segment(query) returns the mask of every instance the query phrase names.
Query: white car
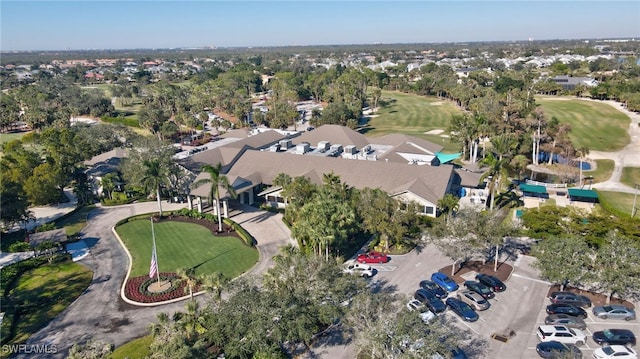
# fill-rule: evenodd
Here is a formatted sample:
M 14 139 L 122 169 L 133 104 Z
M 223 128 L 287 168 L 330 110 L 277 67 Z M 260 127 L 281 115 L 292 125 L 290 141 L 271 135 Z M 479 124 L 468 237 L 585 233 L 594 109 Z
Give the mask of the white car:
M 632 349 L 622 345 L 614 345 L 597 348 L 593 353 L 593 358 L 596 359 L 614 358 L 619 359 L 637 359 L 637 353 Z
M 565 326 L 557 325 L 542 325 L 538 327 L 537 334 L 538 337 L 541 342 L 557 341 L 558 342 L 577 345 L 578 346 L 586 344 L 586 335 L 581 330 L 569 328 Z
M 411 311 L 415 311 L 419 313 L 422 320 L 422 321 L 426 323 L 430 321 L 436 317 L 436 315 L 427 308 L 423 303 L 416 299 L 412 299 L 406 304 L 407 308 Z
M 373 268 L 369 265 L 361 263 L 355 262 L 351 263 L 348 263 L 345 267 L 343 271 L 346 273 L 357 275 L 365 278 L 369 278 L 373 276 L 374 272 Z

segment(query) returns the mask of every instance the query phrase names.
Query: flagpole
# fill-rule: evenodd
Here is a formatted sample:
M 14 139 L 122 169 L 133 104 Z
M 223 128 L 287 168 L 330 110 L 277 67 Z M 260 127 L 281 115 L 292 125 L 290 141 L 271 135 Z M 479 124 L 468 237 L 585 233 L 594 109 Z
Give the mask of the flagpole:
M 151 227 L 152 231 L 153 249 L 153 255 L 155 256 L 157 271 L 156 269 L 157 280 L 158 285 L 160 282 L 159 270 L 159 266 L 157 263 L 157 256 L 156 245 L 154 228 L 153 221 L 153 217 L 151 217 Z

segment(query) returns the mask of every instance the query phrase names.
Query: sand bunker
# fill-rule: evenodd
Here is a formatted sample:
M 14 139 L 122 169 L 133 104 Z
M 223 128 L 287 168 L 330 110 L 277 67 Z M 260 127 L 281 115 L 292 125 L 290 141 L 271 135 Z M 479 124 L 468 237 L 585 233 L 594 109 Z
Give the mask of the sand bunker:
M 445 131 L 441 129 L 433 129 L 435 130 L 431 130 L 424 133 L 426 134 L 439 135 L 443 133 Z

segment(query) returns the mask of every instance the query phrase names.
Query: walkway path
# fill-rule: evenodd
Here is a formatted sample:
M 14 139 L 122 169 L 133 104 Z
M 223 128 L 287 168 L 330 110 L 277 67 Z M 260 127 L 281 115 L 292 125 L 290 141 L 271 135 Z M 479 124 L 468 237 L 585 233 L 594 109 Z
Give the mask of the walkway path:
M 630 142 L 622 150 L 615 152 L 590 151 L 587 157 L 591 159 L 609 159 L 615 162 L 614 169 L 612 175 L 607 181 L 599 183 L 594 183 L 591 187 L 599 190 L 634 193 L 634 189 L 620 182 L 623 167 L 636 167 L 640 168 L 640 114 L 628 110 L 619 103 L 614 101 L 600 101 L 587 99 L 582 100 L 591 101 L 604 102 L 614 107 L 628 116 L 631 120 L 628 131 L 630 138 Z
M 185 303 L 181 302 L 155 307 L 137 307 L 127 304 L 119 298 L 120 289 L 128 267 L 128 260 L 125 252 L 111 232 L 111 228 L 120 220 L 134 215 L 153 212 L 157 210 L 156 202 L 144 203 L 114 207 L 99 207 L 89 213 L 87 225 L 80 234 L 89 246 L 91 254 L 79 262 L 89 267 L 94 273 L 92 282 L 83 294 L 44 328 L 29 338 L 27 344 L 55 344 L 60 352 L 51 358 L 64 358 L 67 351 L 73 344 L 83 342 L 89 339 L 111 343 L 118 346 L 138 337 L 148 334 L 149 325 L 156 321 L 157 314 L 163 312 L 171 313 L 183 310 Z M 291 242 L 290 235 L 279 214 L 267 213 L 247 207 L 247 211 L 234 218 L 256 238 L 261 256 L 260 261 L 250 272 L 254 275 L 259 275 L 270 266 L 272 255 L 277 253 L 279 247 Z M 185 204 L 163 204 L 163 209 L 170 210 L 182 208 Z

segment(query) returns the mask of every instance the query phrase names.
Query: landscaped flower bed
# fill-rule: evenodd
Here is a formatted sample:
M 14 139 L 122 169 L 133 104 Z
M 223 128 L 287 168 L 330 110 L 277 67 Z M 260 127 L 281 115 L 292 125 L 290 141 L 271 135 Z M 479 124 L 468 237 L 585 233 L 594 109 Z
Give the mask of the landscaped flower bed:
M 167 290 L 157 293 L 151 292 L 147 289 L 151 284 L 157 281 L 157 277 L 151 278 L 147 275 L 131 278 L 129 278 L 125 286 L 125 296 L 129 299 L 141 303 L 153 303 L 165 301 L 182 297 L 189 291 L 185 292 L 186 283 L 179 278 L 176 273 L 160 273 L 160 281 L 170 281 L 171 285 Z M 194 292 L 196 292 L 198 288 L 194 288 Z

